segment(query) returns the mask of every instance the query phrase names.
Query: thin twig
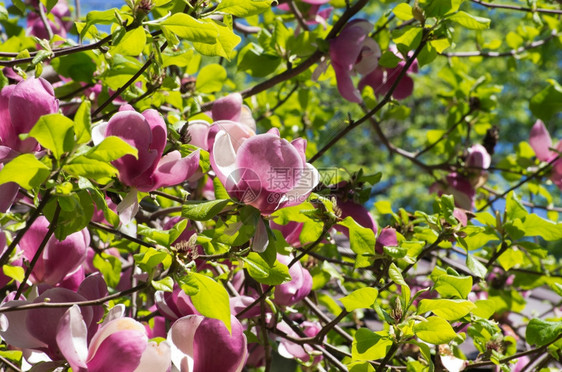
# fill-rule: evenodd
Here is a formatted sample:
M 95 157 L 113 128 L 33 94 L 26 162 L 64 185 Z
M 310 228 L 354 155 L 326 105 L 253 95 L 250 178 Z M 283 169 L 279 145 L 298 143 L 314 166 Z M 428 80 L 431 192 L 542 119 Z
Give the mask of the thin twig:
M 562 10 L 552 9 L 540 8 L 536 8 L 536 9 L 518 6 L 514 5 L 498 4 L 489 3 L 479 0 L 470 0 L 473 2 L 482 6 L 494 9 L 503 9 L 519 11 L 534 13 L 557 14 L 562 14 Z

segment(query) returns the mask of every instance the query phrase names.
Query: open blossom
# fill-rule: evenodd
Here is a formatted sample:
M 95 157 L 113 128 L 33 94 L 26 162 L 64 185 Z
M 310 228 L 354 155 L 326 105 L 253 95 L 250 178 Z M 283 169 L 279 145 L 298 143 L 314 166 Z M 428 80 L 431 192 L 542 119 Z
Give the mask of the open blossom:
M 359 91 L 354 85 L 351 74 L 358 73 L 362 75 L 366 75 L 374 71 L 378 65 L 378 60 L 381 55 L 380 48 L 374 39 L 368 36 L 373 29 L 373 25 L 365 20 L 355 20 L 348 23 L 336 38 L 330 41 L 330 56 L 336 76 L 338 90 L 343 98 L 351 102 L 359 103 L 362 102 L 361 96 Z
M 280 337 L 280 341 L 278 351 L 281 356 L 290 359 L 298 359 L 304 362 L 308 362 L 314 350 L 309 344 L 301 345 L 297 344 L 282 337 Z M 322 327 L 318 322 L 305 321 L 300 324 L 304 334 L 308 337 L 314 337 L 321 331 Z M 299 335 L 285 322 L 283 321 L 277 324 L 277 329 L 294 338 L 299 338 Z M 320 353 L 316 352 L 313 360 L 313 364 L 319 363 L 323 358 Z
M 270 214 L 279 208 L 296 205 L 304 201 L 319 181 L 319 174 L 315 167 L 305 161 L 306 140 L 300 138 L 290 142 L 284 139 L 280 138 L 278 130 L 274 129 L 264 134 L 254 135 L 252 130 L 238 123 L 229 121 L 215 122 L 209 133 L 209 139 L 213 142 L 211 154 L 211 165 L 217 176 L 225 186 L 228 193 L 233 197 L 260 210 L 264 214 Z M 213 132 L 217 134 L 212 139 Z
M 387 94 L 395 83 L 406 64 L 406 60 L 401 60 L 395 68 L 384 68 L 379 66 L 361 79 L 358 85 L 358 89 L 361 91 L 367 86 L 371 86 L 376 96 L 383 96 Z M 414 81 L 409 75 L 409 73 L 418 73 L 418 64 L 416 59 L 408 69 L 406 74 L 401 78 L 392 94 L 392 97 L 398 100 L 404 99 L 412 94 L 414 86 Z M 396 54 L 397 54 L 396 50 L 392 49 L 390 50 Z
M 2 339 L 9 345 L 23 349 L 28 349 L 46 353 L 51 360 L 56 361 L 64 358 L 57 343 L 57 335 L 59 322 L 68 308 L 61 307 L 59 308 L 38 308 L 4 313 L 6 325 L 0 332 Z M 22 300 L 13 300 L 13 295 L 9 295 L 1 307 L 9 307 L 18 306 L 30 303 L 40 303 L 48 300 L 52 303 L 60 303 L 77 302 L 98 299 L 107 295 L 107 288 L 101 275 L 92 275 L 84 280 L 77 292 L 64 288 L 51 288 L 44 291 L 32 301 Z M 82 314 L 86 327 L 92 336 L 97 330 L 104 311 L 102 306 L 82 307 Z
M 537 120 L 531 129 L 529 142 L 535 153 L 538 160 L 545 162 L 552 162 L 559 154 L 555 151 L 562 152 L 562 141 L 559 141 L 555 144 L 553 143 L 549 133 L 544 124 L 541 120 Z M 552 165 L 552 170 L 550 176 L 550 178 L 557 187 L 562 190 L 562 159 L 557 159 Z M 549 150 L 552 148 L 557 151 Z
M 190 315 L 179 319 L 173 324 L 168 334 L 168 341 L 172 346 L 172 362 L 179 371 L 202 372 L 213 372 L 217 371 L 228 372 L 239 372 L 243 369 L 247 356 L 247 342 L 243 327 L 236 317 L 231 316 L 231 334 L 222 321 L 198 315 Z
M 125 184 L 143 192 L 152 191 L 165 186 L 174 186 L 186 180 L 196 171 L 199 165 L 199 152 L 194 152 L 183 159 L 178 151 L 173 151 L 162 157 L 167 141 L 167 132 L 166 125 L 160 114 L 156 110 L 150 109 L 140 114 L 134 110 L 131 106 L 125 105 L 109 121 L 105 129 L 105 136 L 117 136 L 138 150 L 138 159 L 131 155 L 126 155 L 112 162 L 119 171 L 119 178 Z
M 100 372 L 109 370 L 138 372 L 143 371 L 165 371 L 170 367 L 171 355 L 170 347 L 167 342 L 163 342 L 158 345 L 154 342 L 149 343 L 145 328 L 142 324 L 131 318 L 122 317 L 122 311 L 118 314 L 110 313 L 99 329 L 88 343 L 88 331 L 83 315 L 83 311 L 76 304 L 65 312 L 58 325 L 56 340 L 62 353 L 74 371 Z
M 53 286 L 59 283 L 68 275 L 73 273 L 81 267 L 82 263 L 86 260 L 88 247 L 90 242 L 90 236 L 87 228 L 68 236 L 61 242 L 53 236 L 51 236 L 35 265 L 32 272 L 31 279 L 34 283 L 46 283 Z M 20 241 L 20 247 L 24 254 L 24 256 L 30 263 L 35 255 L 48 231 L 49 223 L 45 217 L 40 216 L 31 226 Z

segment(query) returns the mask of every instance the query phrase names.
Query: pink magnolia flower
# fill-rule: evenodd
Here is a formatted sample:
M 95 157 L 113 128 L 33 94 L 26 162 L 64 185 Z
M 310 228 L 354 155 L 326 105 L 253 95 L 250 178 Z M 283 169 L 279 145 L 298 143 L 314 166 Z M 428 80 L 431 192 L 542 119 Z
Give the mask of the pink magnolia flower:
M 90 241 L 90 236 L 87 228 L 66 237 L 63 241 L 60 241 L 53 236 L 51 236 L 33 269 L 31 279 L 35 283 L 46 283 L 54 286 L 63 280 L 67 275 L 72 274 L 79 268 L 86 259 L 87 255 L 87 251 Z M 47 233 L 49 226 L 48 220 L 41 215 L 31 226 L 20 241 L 20 245 L 25 257 L 28 261 L 32 260 Z
M 310 292 L 312 288 L 312 277 L 308 271 L 297 261 L 294 265 L 289 268 L 289 273 L 291 277 L 290 281 L 279 285 L 275 287 L 273 303 L 283 306 L 291 306 L 297 303 L 306 297 Z M 276 259 L 282 264 L 287 265 L 291 262 L 292 258 L 291 256 L 286 256 L 278 254 Z
M 19 135 L 30 131 L 42 115 L 57 113 L 59 106 L 58 101 L 55 97 L 53 87 L 43 78 L 31 78 L 19 82 L 18 84 L 5 86 L 0 92 L 0 170 L 3 166 L 2 163 L 7 163 L 21 153 L 33 152 L 39 149 L 37 141 L 31 138 L 20 140 Z M 0 185 L 0 212 L 6 212 L 15 200 L 19 187 L 16 183 L 11 182 Z
M 8 326 L 0 331 L 0 335 L 8 345 L 24 349 L 29 349 L 44 352 L 54 361 L 63 359 L 63 355 L 57 343 L 57 328 L 61 319 L 67 310 L 66 308 L 38 308 L 4 313 Z M 14 296 L 9 296 L 1 307 L 9 307 L 18 306 L 29 303 L 39 303 L 48 300 L 52 303 L 78 302 L 100 298 L 107 295 L 107 288 L 104 281 L 99 274 L 85 279 L 77 292 L 64 288 L 51 288 L 46 290 L 32 301 L 22 300 L 12 300 Z M 83 307 L 82 314 L 86 326 L 93 336 L 98 327 L 98 323 L 103 316 L 104 312 L 102 305 L 93 307 Z
M 213 372 L 217 371 L 228 372 L 242 372 L 247 356 L 247 342 L 243 327 L 236 317 L 231 316 L 231 334 L 222 321 L 197 315 L 190 315 L 177 320 L 170 329 L 167 340 L 172 346 L 172 362 L 179 371 L 204 372 Z
M 300 237 L 304 224 L 300 222 L 296 222 L 292 221 L 289 222 L 285 225 L 280 225 L 271 220 L 270 225 L 271 229 L 279 230 L 285 239 L 287 243 L 294 247 L 298 247 L 301 246 Z
M 383 253 L 383 246 L 398 246 L 397 234 L 395 229 L 390 227 L 386 227 L 381 230 L 379 235 L 376 240 L 375 251 L 378 253 Z
M 373 39 L 368 37 L 369 33 L 373 30 L 373 25 L 365 20 L 355 20 L 348 23 L 336 38 L 330 41 L 330 56 L 336 76 L 338 90 L 343 98 L 351 102 L 359 103 L 362 102 L 361 96 L 359 91 L 354 85 L 351 77 L 355 72 L 365 75 L 370 73 L 376 69 L 381 53 L 379 46 Z
M 73 26 L 70 10 L 66 1 L 64 0 L 59 0 L 51 10 L 50 14 L 54 17 L 54 21 L 48 19 L 49 26 L 54 34 L 59 35 L 63 38 L 66 38 L 67 33 Z M 40 17 L 38 8 L 35 12 L 28 13 L 27 21 L 27 25 L 30 34 L 42 39 L 49 39 L 47 30 L 43 22 Z M 33 1 L 35 7 L 44 6 L 37 1 Z
M 281 337 L 278 350 L 279 354 L 284 357 L 290 359 L 298 359 L 304 362 L 308 362 L 314 349 L 309 345 L 300 345 Z M 314 337 L 321 331 L 322 327 L 318 322 L 304 321 L 300 326 L 307 337 Z M 277 324 L 277 329 L 294 338 L 299 338 L 299 335 L 285 322 L 283 321 Z M 318 354 L 314 355 L 313 364 L 318 364 L 322 359 L 322 354 Z
M 138 150 L 138 159 L 131 155 L 126 155 L 112 162 L 119 171 L 119 178 L 125 185 L 130 186 L 140 191 L 147 192 L 155 190 L 161 187 L 177 185 L 191 176 L 197 169 L 199 165 L 199 152 L 194 152 L 183 159 L 178 151 L 173 151 L 162 157 L 167 141 L 167 130 L 166 125 L 160 114 L 156 110 L 150 109 L 145 111 L 141 114 L 137 113 L 130 105 L 121 106 L 121 110 L 109 120 L 105 129 L 105 136 L 117 136 Z
M 156 306 L 160 313 L 167 319 L 171 321 L 175 321 L 180 318 L 188 315 L 199 314 L 199 313 L 193 304 L 189 296 L 176 284 L 172 292 L 156 291 L 154 298 Z
M 300 138 L 290 142 L 284 139 L 280 138 L 278 130 L 274 129 L 264 134 L 254 135 L 253 131 L 242 125 L 235 122 L 222 121 L 214 124 L 209 133 L 209 140 L 212 140 L 211 163 L 213 169 L 231 196 L 260 210 L 262 214 L 270 214 L 279 208 L 297 205 L 304 201 L 319 181 L 319 174 L 315 167 L 305 161 L 306 140 Z M 216 130 L 216 136 L 211 137 Z
M 367 85 L 371 86 L 377 97 L 386 95 L 394 84 L 407 62 L 402 59 L 395 68 L 384 68 L 380 66 L 375 69 L 361 79 L 358 85 L 358 88 L 361 92 Z M 402 77 L 392 94 L 392 97 L 398 100 L 404 99 L 411 95 L 413 91 L 414 85 L 413 79 L 407 73 L 418 73 L 418 64 L 416 59 L 408 69 L 406 74 Z M 396 54 L 398 53 L 394 50 L 391 50 Z
M 35 283 L 44 283 L 55 286 L 68 276 L 73 274 L 81 265 L 85 261 L 88 247 L 90 242 L 90 236 L 87 228 L 66 237 L 62 242 L 52 236 L 49 240 L 33 269 L 30 279 Z M 24 235 L 20 242 L 20 248 L 22 249 L 24 256 L 28 261 L 32 260 L 48 231 L 49 223 L 45 217 L 41 216 L 34 222 L 30 228 Z
M 377 224 L 373 216 L 363 205 L 356 203 L 352 200 L 342 201 L 338 200 L 336 205 L 341 213 L 341 218 L 351 217 L 360 225 L 365 228 L 372 229 L 375 235 L 377 232 Z M 340 232 L 349 237 L 349 231 L 347 227 L 339 225 L 334 225 L 334 229 Z
M 476 195 L 476 192 L 469 179 L 462 175 L 456 172 L 452 172 L 447 175 L 444 183 L 437 182 L 430 186 L 429 191 L 437 193 L 440 196 L 444 194 L 448 194 L 453 195 L 456 206 L 470 211 L 474 206 L 474 199 Z
M 255 131 L 256 129 L 256 124 L 253 118 L 249 107 L 243 104 L 243 99 L 240 93 L 233 93 L 218 99 L 213 103 L 211 114 L 213 121 L 228 120 L 238 122 L 245 125 Z
M 547 129 L 541 120 L 537 120 L 531 129 L 529 142 L 535 153 L 538 160 L 545 162 L 550 162 L 559 155 L 556 151 L 562 152 L 562 141 L 558 141 L 555 145 L 553 142 Z M 562 159 L 558 159 L 553 163 L 550 178 L 557 187 L 562 190 Z M 557 151 L 550 150 L 552 148 Z
M 58 325 L 57 330 L 56 341 L 62 353 L 74 371 L 100 372 L 109 370 L 122 371 L 165 371 L 170 367 L 171 355 L 170 347 L 167 342 L 163 342 L 158 345 L 154 342 L 149 343 L 144 326 L 132 318 L 124 317 L 120 314 L 109 314 L 105 321 L 88 343 L 88 330 L 83 315 L 84 308 L 80 309 L 76 304 L 65 312 Z

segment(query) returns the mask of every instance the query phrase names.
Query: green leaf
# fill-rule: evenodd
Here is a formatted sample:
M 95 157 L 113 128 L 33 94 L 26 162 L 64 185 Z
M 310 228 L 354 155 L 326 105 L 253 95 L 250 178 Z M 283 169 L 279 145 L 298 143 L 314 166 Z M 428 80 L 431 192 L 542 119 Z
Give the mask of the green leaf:
M 69 174 L 78 177 L 84 177 L 95 181 L 101 184 L 106 184 L 110 182 L 112 178 L 118 173 L 118 170 L 109 163 L 92 159 L 85 156 L 78 156 L 70 161 L 69 163 L 63 166 L 63 170 Z
M 169 253 L 165 251 L 149 247 L 143 252 L 134 255 L 134 259 L 137 264 L 142 270 L 146 272 L 150 272 L 158 265 L 164 261 L 167 257 L 171 257 Z
M 393 280 L 396 284 L 401 286 L 402 294 L 401 296 L 402 300 L 403 307 L 405 307 L 409 304 L 411 296 L 411 291 L 409 285 L 405 281 L 399 268 L 398 268 L 393 261 L 390 266 L 388 270 L 389 277 Z
M 474 16 L 470 14 L 463 11 L 460 11 L 448 17 L 448 19 L 453 21 L 468 29 L 477 30 L 484 30 L 489 28 L 490 24 L 490 19 L 481 17 Z
M 405 31 L 400 33 L 399 36 L 393 38 L 393 40 L 396 44 L 399 50 L 405 55 L 406 55 L 408 51 L 416 49 L 419 45 L 422 39 L 423 33 L 422 29 L 417 27 L 412 27 L 414 28 L 409 28 Z
M 231 333 L 231 317 L 229 299 L 228 293 L 224 287 L 211 278 L 201 274 L 195 273 L 191 273 L 189 279 L 195 282 L 199 290 L 197 294 L 191 295 L 191 299 L 196 309 L 204 316 L 222 321 Z
M 405 21 L 407 21 L 413 18 L 412 8 L 409 4 L 405 3 L 399 3 L 393 10 L 393 12 L 398 19 Z
M 348 312 L 363 308 L 370 308 L 376 299 L 378 295 L 378 290 L 374 288 L 369 287 L 365 287 L 356 290 L 350 294 L 340 299 L 340 301 Z
M 365 267 L 370 265 L 369 258 L 375 254 L 374 248 L 376 243 L 375 235 L 373 231 L 358 224 L 353 218 L 348 216 L 342 221 L 338 222 L 338 225 L 346 226 L 349 230 L 350 247 L 353 252 L 357 254 L 355 265 L 356 268 Z
M 121 270 L 122 266 L 121 262 L 119 258 L 109 254 L 103 252 L 100 254 L 96 254 L 93 259 L 93 263 L 94 267 L 98 269 L 102 274 L 108 286 L 113 288 L 117 287 L 120 281 L 121 277 Z
M 242 259 L 246 265 L 245 268 L 247 269 L 250 276 L 260 283 L 268 285 L 277 285 L 291 280 L 288 267 L 276 260 L 273 265 L 269 265 L 260 255 L 252 251 L 247 257 L 242 257 Z
M 160 290 L 166 292 L 171 292 L 173 291 L 174 283 L 173 279 L 168 276 L 158 281 L 152 281 L 152 285 L 156 290 Z
M 558 338 L 562 333 L 562 321 L 558 321 L 554 322 L 537 319 L 531 319 L 528 324 L 526 331 L 526 340 L 529 345 L 533 345 L 542 346 L 550 343 Z
M 430 0 L 432 1 L 427 1 L 428 5 L 426 9 L 425 8 L 425 13 L 426 17 L 441 17 L 448 14 L 455 12 L 458 10 L 463 0 Z
M 194 18 L 184 13 L 176 13 L 171 16 L 159 24 L 164 29 L 170 31 L 178 37 L 194 42 L 210 44 L 214 44 L 219 36 L 219 33 L 216 27 L 211 23 L 197 20 Z
M 459 319 L 466 315 L 476 308 L 475 304 L 467 300 L 432 299 L 422 299 L 418 306 L 418 313 L 421 314 L 431 311 L 436 315 L 450 321 Z
M 15 158 L 5 165 L 0 171 L 0 185 L 9 182 L 15 182 L 24 189 L 29 190 L 42 184 L 46 180 L 50 173 L 50 169 L 44 164 L 35 158 L 35 156 L 31 154 L 22 154 Z
M 130 56 L 137 56 L 141 54 L 146 44 L 146 33 L 143 27 L 138 27 L 125 33 L 124 33 L 123 37 L 118 40 L 114 47 L 111 48 L 111 54 L 120 54 Z
M 472 255 L 469 253 L 467 253 L 466 264 L 469 270 L 478 277 L 484 279 L 487 273 L 487 268 L 479 261 Z
M 84 100 L 79 107 L 74 117 L 74 130 L 76 137 L 76 143 L 81 144 L 88 143 L 91 139 L 91 102 L 88 100 Z
M 206 221 L 212 218 L 222 211 L 224 207 L 228 204 L 230 200 L 222 199 L 206 201 L 186 201 L 182 207 L 182 216 L 188 218 L 192 220 L 201 221 Z
M 366 328 L 361 328 L 355 333 L 352 345 L 352 360 L 374 360 L 381 359 L 385 357 L 393 342 L 389 337 L 387 331 L 374 332 Z
M 457 335 L 449 323 L 445 319 L 435 316 L 433 316 L 426 319 L 426 321 L 421 321 L 413 326 L 413 330 L 416 336 L 428 343 L 438 345 L 447 343 L 454 339 Z
M 496 308 L 493 300 L 478 300 L 475 302 L 476 308 L 472 310 L 472 314 L 487 319 L 491 317 L 495 312 Z
M 85 228 L 91 220 L 94 212 L 94 204 L 90 195 L 86 190 L 81 190 L 65 195 L 60 195 L 50 201 L 45 208 L 45 215 L 51 223 L 53 220 L 56 207 L 58 202 L 61 209 L 55 231 L 55 236 L 58 240 L 62 240 L 72 233 L 77 232 Z
M 531 98 L 529 107 L 533 115 L 545 121 L 550 120 L 553 116 L 561 111 L 560 102 L 562 102 L 562 86 L 556 81 L 552 79 L 547 79 L 549 85 Z
M 118 159 L 126 155 L 131 155 L 137 158 L 138 156 L 138 150 L 120 138 L 115 136 L 108 136 L 99 144 L 91 149 L 86 155 L 88 158 L 104 162 L 110 162 L 114 160 Z
M 549 220 L 544 219 L 535 214 L 528 214 L 522 223 L 522 227 L 525 232 L 525 236 L 539 236 L 548 241 L 554 241 L 562 239 L 562 223 L 555 223 Z
M 44 147 L 51 150 L 56 159 L 60 159 L 63 153 L 71 151 L 74 145 L 74 123 L 68 118 L 60 114 L 51 114 L 40 117 L 29 133 L 29 136 L 34 138 Z
M 466 276 L 456 276 L 444 274 L 439 276 L 435 280 L 435 290 L 440 293 L 442 297 L 457 297 L 462 299 L 466 299 L 472 288 L 473 282 L 472 277 Z
M 220 56 L 230 60 L 235 47 L 241 42 L 241 38 L 234 33 L 230 28 L 218 22 L 211 19 L 206 19 L 208 25 L 214 27 L 216 32 L 217 36 L 214 42 L 204 43 L 198 40 L 193 42 L 193 45 L 196 50 L 202 54 L 208 56 Z
M 237 17 L 246 17 L 262 13 L 271 7 L 272 0 L 255 1 L 253 0 L 223 0 L 217 7 L 214 11 L 230 14 Z
M 196 90 L 201 93 L 213 93 L 221 90 L 223 85 L 227 78 L 227 73 L 223 66 L 216 64 L 209 64 L 202 68 L 197 76 L 196 85 Z
M 379 60 L 379 65 L 383 67 L 390 68 L 395 68 L 402 59 L 392 52 L 390 51 L 385 51 Z
M 81 52 L 59 57 L 54 59 L 50 62 L 56 72 L 65 77 L 70 78 L 77 82 L 81 82 L 90 83 L 97 68 L 95 61 L 94 63 L 95 55 L 92 51 L 88 51 L 84 52 Z
M 3 265 L 2 267 L 3 271 L 2 270 L 3 274 L 19 282 L 23 282 L 25 275 L 25 270 L 20 266 Z

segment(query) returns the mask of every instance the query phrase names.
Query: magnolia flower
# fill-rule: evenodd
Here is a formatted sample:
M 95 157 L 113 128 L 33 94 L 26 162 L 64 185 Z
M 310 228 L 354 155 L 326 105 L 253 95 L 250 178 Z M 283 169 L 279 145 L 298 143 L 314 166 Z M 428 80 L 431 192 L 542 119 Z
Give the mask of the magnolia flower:
M 388 68 L 378 67 L 370 73 L 361 79 L 358 85 L 358 88 L 361 92 L 367 85 L 371 86 L 376 96 L 383 96 L 387 94 L 395 83 L 406 64 L 406 61 L 401 60 L 395 68 Z M 418 73 L 418 64 L 416 59 L 408 69 L 406 74 L 401 78 L 392 94 L 392 97 L 398 100 L 404 99 L 412 94 L 414 85 L 413 79 L 407 73 Z M 395 49 L 390 49 L 393 53 L 397 54 Z
M 238 122 L 245 125 L 255 131 L 256 129 L 256 124 L 253 118 L 249 107 L 243 104 L 243 97 L 238 93 L 234 93 L 218 99 L 213 103 L 211 114 L 213 121 L 228 120 Z
M 77 305 L 72 305 L 58 323 L 56 341 L 62 353 L 74 371 L 100 372 L 109 370 L 122 371 L 165 371 L 169 368 L 171 359 L 170 348 L 167 342 L 163 342 L 158 345 L 154 342 L 149 343 L 144 325 L 131 318 L 121 316 L 125 308 L 120 308 L 107 316 L 103 324 L 88 343 L 88 331 L 83 315 L 84 308 L 80 309 Z
M 112 162 L 119 171 L 119 178 L 122 183 L 133 188 L 133 189 L 117 207 L 122 224 L 127 224 L 135 216 L 138 209 L 137 191 L 150 192 L 162 187 L 177 185 L 185 181 L 195 173 L 199 166 L 199 152 L 197 151 L 182 159 L 180 152 L 175 150 L 162 157 L 167 141 L 167 130 L 165 122 L 157 111 L 152 109 L 145 110 L 142 114 L 137 113 L 130 105 L 125 105 L 120 108 L 120 111 L 111 118 L 108 123 L 98 126 L 93 135 L 95 142 L 101 142 L 103 137 L 116 136 L 122 139 L 130 145 L 136 148 L 138 152 L 137 159 L 132 155 L 126 155 Z
M 545 162 L 552 162 L 559 154 L 555 151 L 562 152 L 562 141 L 559 141 L 555 144 L 553 143 L 549 133 L 544 124 L 541 120 L 537 120 L 531 130 L 529 142 L 535 153 L 538 160 Z M 555 185 L 562 190 L 562 159 L 559 159 L 553 162 L 550 178 Z M 555 149 L 556 151 L 551 150 L 551 148 Z
M 474 206 L 474 199 L 476 195 L 476 192 L 469 179 L 462 175 L 456 172 L 452 172 L 447 175 L 444 183 L 440 182 L 437 182 L 431 185 L 429 191 L 437 193 L 440 196 L 444 194 L 448 194 L 453 195 L 456 206 L 470 211 Z
M 336 77 L 338 89 L 343 98 L 351 102 L 359 103 L 362 102 L 361 96 L 359 91 L 354 85 L 351 77 L 355 72 L 365 75 L 370 73 L 375 70 L 378 65 L 378 60 L 381 55 L 380 47 L 373 39 L 368 37 L 369 33 L 373 30 L 373 25 L 365 20 L 354 20 L 347 24 L 335 39 L 330 40 L 330 56 Z
M 59 35 L 63 38 L 66 38 L 67 32 L 69 30 L 73 27 L 70 10 L 66 1 L 64 0 L 59 0 L 49 13 L 54 17 L 54 22 L 47 18 L 50 27 L 53 33 Z M 39 10 L 37 8 L 36 12 L 32 12 L 28 13 L 27 21 L 27 25 L 30 34 L 42 39 L 50 39 L 46 28 L 39 14 Z M 38 2 L 40 1 L 33 1 L 35 7 L 44 6 Z
M 308 271 L 298 261 L 288 269 L 291 277 L 290 281 L 276 286 L 275 289 L 273 302 L 282 306 L 291 306 L 297 303 L 306 297 L 310 292 L 312 288 L 312 277 Z M 287 265 L 291 262 L 292 257 L 278 254 L 276 259 L 282 264 Z
M 271 220 L 270 225 L 271 229 L 279 230 L 285 239 L 287 243 L 294 247 L 298 247 L 301 246 L 300 237 L 304 224 L 301 222 L 290 221 L 285 225 L 280 225 Z
M 90 242 L 90 236 L 87 228 L 66 237 L 63 241 L 60 241 L 53 236 L 50 237 L 34 267 L 30 279 L 35 283 L 46 283 L 54 286 L 63 280 L 66 276 L 75 272 L 82 264 L 86 260 L 88 247 Z M 40 216 L 31 226 L 20 241 L 20 247 L 25 257 L 30 263 L 48 232 L 49 222 L 45 217 Z
M 314 349 L 309 344 L 301 345 L 297 344 L 282 337 L 280 340 L 278 351 L 281 356 L 290 359 L 296 358 L 304 362 L 308 362 Z M 322 329 L 321 325 L 317 322 L 303 321 L 300 326 L 307 337 L 315 337 Z M 285 322 L 283 321 L 277 324 L 277 329 L 294 338 L 299 338 L 299 335 Z M 322 354 L 316 353 L 312 362 L 315 364 L 319 363 L 322 359 Z
M 178 151 L 173 151 L 162 157 L 167 141 L 167 130 L 166 125 L 160 114 L 156 110 L 150 109 L 145 111 L 141 114 L 137 113 L 131 106 L 125 105 L 109 121 L 105 129 L 105 136 L 117 136 L 138 150 L 138 159 L 131 155 L 126 155 L 112 162 L 119 171 L 119 178 L 125 185 L 130 186 L 140 191 L 147 192 L 155 190 L 161 187 L 176 185 L 184 181 L 196 171 L 199 165 L 199 152 L 194 152 L 183 159 Z
M 167 319 L 171 321 L 175 321 L 180 318 L 185 316 L 199 313 L 193 304 L 189 296 L 176 284 L 172 292 L 156 291 L 154 298 L 155 304 L 161 315 L 162 315 Z
M 231 196 L 260 210 L 262 214 L 268 215 L 280 208 L 301 204 L 320 180 L 317 169 L 305 161 L 306 140 L 300 138 L 290 142 L 284 139 L 280 138 L 278 130 L 274 129 L 264 134 L 256 135 L 248 128 L 235 122 L 223 121 L 214 124 L 209 133 L 209 139 L 213 142 L 211 154 L 211 166 Z M 216 130 L 216 136 L 211 137 Z
M 0 335 L 8 345 L 24 349 L 30 349 L 46 353 L 54 361 L 61 360 L 63 356 L 57 344 L 57 329 L 59 322 L 68 308 L 61 307 L 59 308 L 37 308 L 3 313 L 8 326 L 0 330 Z M 52 288 L 46 290 L 32 301 L 22 300 L 13 300 L 13 295 L 8 297 L 2 307 L 9 307 L 18 306 L 30 303 L 40 303 L 48 300 L 52 303 L 59 303 L 78 302 L 97 299 L 107 295 L 107 288 L 103 279 L 100 275 L 94 275 L 85 279 L 77 292 L 64 288 Z M 86 326 L 93 336 L 98 327 L 98 323 L 104 315 L 103 306 L 82 307 L 82 315 Z
M 170 329 L 167 340 L 172 346 L 172 362 L 179 371 L 202 372 L 239 372 L 243 369 L 247 356 L 247 342 L 243 327 L 236 317 L 231 316 L 231 331 L 230 333 L 222 321 L 198 315 L 190 315 L 177 320 Z
M 57 113 L 59 106 L 58 101 L 55 97 L 53 87 L 43 78 L 31 78 L 14 85 L 5 86 L 0 92 L 0 169 L 4 167 L 2 163 L 7 163 L 21 153 L 33 152 L 39 149 L 37 141 L 31 138 L 20 140 L 19 135 L 30 131 L 42 115 Z M 8 182 L 0 186 L 0 212 L 5 213 L 15 201 L 19 187 L 16 183 Z
M 398 246 L 397 234 L 395 229 L 390 227 L 386 227 L 381 230 L 379 235 L 376 240 L 375 251 L 378 253 L 383 253 L 383 246 L 389 246 L 393 247 Z
M 336 209 L 339 210 L 341 219 L 348 217 L 352 217 L 354 221 L 363 227 L 371 229 L 376 235 L 377 231 L 377 224 L 372 214 L 362 205 L 358 204 L 351 200 L 343 201 L 338 200 L 336 205 Z M 344 234 L 349 238 L 349 230 L 347 227 L 339 225 L 334 225 L 334 229 Z

